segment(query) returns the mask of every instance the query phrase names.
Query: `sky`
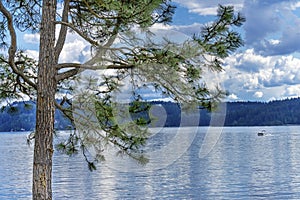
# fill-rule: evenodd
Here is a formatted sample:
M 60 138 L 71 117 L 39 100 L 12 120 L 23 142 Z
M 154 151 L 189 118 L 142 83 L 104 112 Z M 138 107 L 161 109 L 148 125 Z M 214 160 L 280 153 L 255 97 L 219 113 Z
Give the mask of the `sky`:
M 231 0 L 215 1 L 193 0 L 189 1 L 175 0 L 178 8 L 174 18 L 174 25 L 196 27 L 212 19 L 216 12 L 217 5 L 221 3 L 223 5 L 232 5 L 246 17 L 246 21 L 240 30 L 246 45 L 225 60 L 224 66 L 224 70 L 219 77 L 219 81 L 223 83 L 224 88 L 229 91 L 229 95 L 228 100 L 235 101 L 268 101 L 296 97 L 300 96 L 300 1 L 292 0 L 244 0 Z
M 227 5 L 233 5 L 237 11 L 241 12 L 246 18 L 246 22 L 239 30 L 246 44 L 224 60 L 224 71 L 217 75 L 218 82 L 221 83 L 223 88 L 229 92 L 228 101 L 266 101 L 277 100 L 296 97 L 300 96 L 300 1 L 294 0 L 225 0 L 221 1 L 211 0 L 173 0 L 177 8 L 172 22 L 167 28 L 180 32 L 187 35 L 191 35 L 200 31 L 201 26 L 214 20 L 218 4 Z M 89 48 L 86 42 L 75 35 L 71 35 L 68 39 L 60 60 L 62 62 L 80 62 L 89 55 Z M 38 56 L 37 47 L 39 36 L 38 34 L 24 33 L 20 42 L 22 48 L 26 49 L 28 54 L 34 57 Z

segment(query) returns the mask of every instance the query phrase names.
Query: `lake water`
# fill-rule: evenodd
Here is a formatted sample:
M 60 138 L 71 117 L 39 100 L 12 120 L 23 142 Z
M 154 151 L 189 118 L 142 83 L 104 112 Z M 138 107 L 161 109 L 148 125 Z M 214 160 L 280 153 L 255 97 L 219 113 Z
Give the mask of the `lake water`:
M 215 137 L 215 141 L 211 143 L 213 148 L 204 155 L 200 156 L 199 151 L 203 145 L 204 139 L 208 132 L 208 127 L 199 127 L 195 138 L 191 133 L 196 130 L 187 128 L 182 130 L 186 135 L 178 146 L 168 147 L 172 151 L 162 151 L 170 154 L 163 155 L 161 150 L 154 159 L 156 163 L 144 167 L 122 160 L 128 160 L 113 156 L 105 163 L 98 163 L 96 172 L 89 172 L 86 164 L 81 155 L 70 157 L 55 153 L 53 175 L 53 199 L 89 199 L 180 199 L 300 199 L 300 126 L 282 126 L 280 127 L 226 127 L 222 129 L 222 134 Z M 26 137 L 28 133 L 0 133 L 0 199 L 31 199 L 32 157 L 33 147 L 28 147 L 26 143 Z M 176 141 L 172 138 L 178 135 L 175 128 L 167 128 L 154 135 L 149 141 L 150 145 L 146 151 L 155 151 L 154 148 L 163 149 L 167 146 L 168 141 Z M 257 136 L 257 132 L 263 129 L 267 130 L 267 136 Z

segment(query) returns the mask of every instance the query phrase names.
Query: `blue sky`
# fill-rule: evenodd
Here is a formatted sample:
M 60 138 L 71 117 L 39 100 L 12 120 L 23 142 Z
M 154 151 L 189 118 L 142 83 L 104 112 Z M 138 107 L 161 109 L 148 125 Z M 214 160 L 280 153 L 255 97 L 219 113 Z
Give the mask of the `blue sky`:
M 229 57 L 224 62 L 224 71 L 217 76 L 216 78 L 230 94 L 228 100 L 234 101 L 238 100 L 267 101 L 295 97 L 300 96 L 300 1 L 294 0 L 225 0 L 221 1 L 211 0 L 173 0 L 177 7 L 172 24 L 167 28 L 179 31 L 188 35 L 198 32 L 203 24 L 208 23 L 214 19 L 218 4 L 227 5 L 232 5 L 246 17 L 246 22 L 240 30 L 243 36 L 246 45 Z M 68 39 L 60 60 L 64 62 L 74 61 L 79 62 L 90 53 L 86 42 L 72 34 Z M 36 50 L 39 34 L 31 34 L 27 33 L 22 36 L 21 47 L 26 49 L 29 54 L 35 57 L 38 55 Z
M 174 20 L 175 26 L 192 25 L 191 29 L 199 24 L 206 23 L 213 19 L 218 4 L 228 5 L 232 5 L 245 16 L 247 20 L 241 29 L 242 34 L 245 42 L 245 46 L 225 60 L 225 71 L 218 76 L 220 83 L 222 81 L 224 88 L 230 92 L 229 100 L 243 100 L 266 101 L 300 96 L 300 1 L 292 0 L 263 0 L 231 0 L 215 1 L 193 0 L 189 1 L 175 0 L 178 7 Z

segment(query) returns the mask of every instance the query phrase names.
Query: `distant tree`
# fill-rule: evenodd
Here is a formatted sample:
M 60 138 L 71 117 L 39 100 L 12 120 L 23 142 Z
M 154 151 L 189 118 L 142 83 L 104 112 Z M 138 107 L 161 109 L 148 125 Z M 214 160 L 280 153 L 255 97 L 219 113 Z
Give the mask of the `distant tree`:
M 180 47 L 169 41 L 158 45 L 153 42 L 142 44 L 136 33 L 138 29 L 141 34 L 150 33 L 149 28 L 156 23 L 170 23 L 175 8 L 166 0 L 144 0 L 130 1 L 104 0 L 100 1 L 88 0 L 67 0 L 63 1 L 51 0 L 38 1 L 34 0 L 2 0 L 0 4 L 0 33 L 1 47 L 7 50 L 7 54 L 2 54 L 0 73 L 1 78 L 0 95 L 3 100 L 23 98 L 27 96 L 36 101 L 36 119 L 33 173 L 33 186 L 32 191 L 33 199 L 52 199 L 52 169 L 54 118 L 55 107 L 59 109 L 73 121 L 72 102 L 69 98 L 73 88 L 72 81 L 78 74 L 88 69 L 95 70 L 114 69 L 116 74 L 103 76 L 101 82 L 97 85 L 102 89 L 87 98 L 95 98 L 93 108 L 97 110 L 97 116 L 100 126 L 107 134 L 99 138 L 104 142 L 112 144 L 122 152 L 139 160 L 143 156 L 136 156 L 139 147 L 145 143 L 145 136 L 139 133 L 135 135 L 129 132 L 134 130 L 122 128 L 111 116 L 114 103 L 111 94 L 119 88 L 122 81 L 128 76 L 142 77 L 151 85 L 165 94 L 180 102 L 185 102 L 207 108 L 212 108 L 215 104 L 224 94 L 221 90 L 209 90 L 204 83 L 200 84 L 202 68 L 208 68 L 218 71 L 222 71 L 221 60 L 243 44 L 240 35 L 231 28 L 235 26 L 241 26 L 245 20 L 240 14 L 236 14 L 231 6 L 226 7 L 220 6 L 216 21 L 204 27 L 200 33 L 195 34 L 193 39 L 183 42 Z M 91 46 L 91 59 L 85 63 L 58 63 L 67 35 L 71 32 L 75 33 L 80 37 L 86 40 Z M 22 50 L 18 49 L 17 30 L 36 32 L 40 34 L 39 53 L 39 59 L 36 61 L 28 57 Z M 70 139 L 70 144 L 79 143 L 82 151 L 86 152 L 85 140 L 75 132 Z M 77 151 L 76 145 L 59 146 L 70 151 Z M 63 102 L 56 102 L 56 94 L 65 95 Z M 127 45 L 117 46 L 113 45 L 117 39 L 123 41 Z M 90 169 L 94 168 L 93 162 L 88 161 Z M 61 28 L 56 35 L 58 25 Z M 137 102 L 140 96 L 135 96 Z M 105 85 L 106 89 L 102 90 Z

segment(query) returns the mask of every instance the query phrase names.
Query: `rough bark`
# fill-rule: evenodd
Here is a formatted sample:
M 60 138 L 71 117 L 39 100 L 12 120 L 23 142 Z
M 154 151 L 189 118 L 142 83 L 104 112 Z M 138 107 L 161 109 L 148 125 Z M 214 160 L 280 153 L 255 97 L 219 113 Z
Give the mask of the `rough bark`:
M 40 33 L 40 42 L 39 57 L 38 74 L 37 97 L 36 127 L 35 138 L 34 158 L 33 165 L 33 186 L 32 191 L 34 200 L 52 199 L 52 166 L 53 144 L 54 121 L 55 105 L 56 79 L 55 81 L 56 70 L 54 66 L 56 61 L 55 56 L 55 24 L 54 24 L 56 12 L 56 0 L 45 0 L 43 2 L 42 19 Z

